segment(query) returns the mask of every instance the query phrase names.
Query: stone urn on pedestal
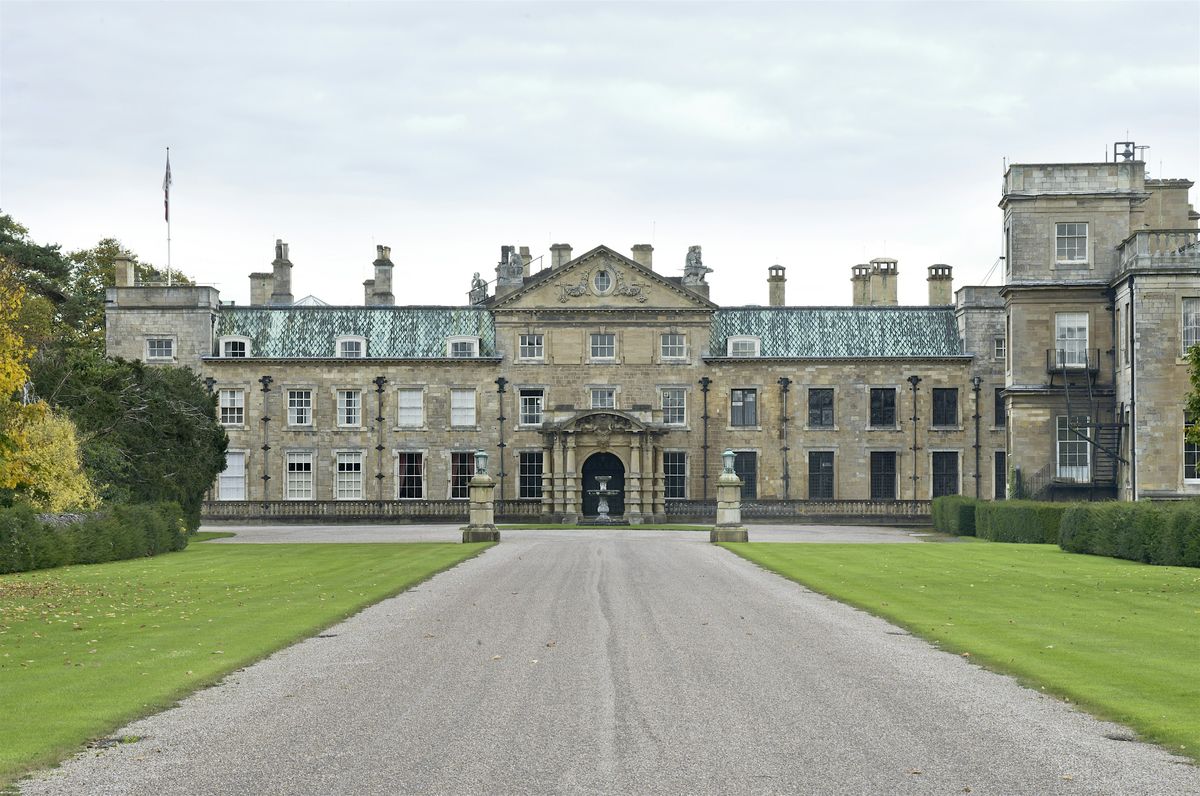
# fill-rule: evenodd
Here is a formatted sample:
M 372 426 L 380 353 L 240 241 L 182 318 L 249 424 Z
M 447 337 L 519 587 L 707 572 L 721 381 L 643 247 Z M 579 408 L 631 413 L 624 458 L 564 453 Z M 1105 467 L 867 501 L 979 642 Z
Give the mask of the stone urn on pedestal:
M 498 542 L 500 538 L 494 519 L 494 495 L 496 484 L 487 471 L 488 455 L 484 450 L 478 450 L 475 454 L 475 472 L 469 483 L 470 523 L 463 531 L 463 542 Z
M 717 482 L 717 509 L 716 524 L 710 534 L 710 542 L 748 542 L 748 532 L 741 522 L 741 490 L 743 483 L 734 470 L 735 453 L 731 450 L 726 450 L 723 454 L 723 471 Z

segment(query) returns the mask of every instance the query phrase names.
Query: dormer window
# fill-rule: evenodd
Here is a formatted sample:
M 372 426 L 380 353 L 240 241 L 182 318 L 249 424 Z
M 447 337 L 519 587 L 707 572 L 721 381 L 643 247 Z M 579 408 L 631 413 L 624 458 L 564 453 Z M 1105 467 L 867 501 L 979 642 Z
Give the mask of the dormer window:
M 249 356 L 250 350 L 250 338 L 229 336 L 220 338 L 220 356 L 224 358 L 244 358 Z
M 758 337 L 746 336 L 730 337 L 727 341 L 727 355 L 731 357 L 756 357 L 760 356 L 760 340 Z
M 366 356 L 366 339 L 360 336 L 342 336 L 336 339 L 336 349 L 338 358 L 362 358 Z
M 447 356 L 451 358 L 474 358 L 479 356 L 479 338 L 474 336 L 459 336 L 447 338 L 446 344 L 447 348 Z

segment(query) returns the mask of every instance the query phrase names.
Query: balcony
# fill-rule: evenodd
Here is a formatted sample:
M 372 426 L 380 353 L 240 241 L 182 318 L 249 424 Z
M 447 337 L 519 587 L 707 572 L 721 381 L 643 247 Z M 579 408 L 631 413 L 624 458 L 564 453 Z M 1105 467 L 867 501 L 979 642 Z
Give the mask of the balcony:
M 1200 231 L 1193 229 L 1179 230 L 1140 230 L 1126 238 L 1117 248 L 1118 274 L 1140 269 L 1200 268 Z
M 1046 372 L 1050 374 L 1069 374 L 1073 373 L 1086 374 L 1095 374 L 1100 370 L 1101 353 L 1099 349 L 1052 348 L 1046 350 Z

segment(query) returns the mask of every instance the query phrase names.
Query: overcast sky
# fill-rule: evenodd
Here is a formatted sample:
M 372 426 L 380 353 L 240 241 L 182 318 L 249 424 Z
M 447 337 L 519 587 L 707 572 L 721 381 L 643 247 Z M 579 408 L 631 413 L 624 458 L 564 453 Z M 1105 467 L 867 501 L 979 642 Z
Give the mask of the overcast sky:
M 999 193 L 1004 157 L 1011 162 L 1098 161 L 1125 135 L 1145 145 L 1152 176 L 1200 177 L 1200 3 L 505 4 L 297 3 L 1 3 L 0 10 L 0 208 L 29 227 L 34 239 L 77 250 L 112 236 L 157 265 L 167 260 L 161 186 L 166 146 L 172 148 L 172 265 L 241 304 L 249 298 L 248 272 L 269 269 L 276 237 L 290 242 L 295 296 L 311 293 L 333 303 L 360 303 L 376 243 L 392 245 L 398 303 L 464 303 L 473 271 L 491 280 L 501 244 L 526 245 L 549 260 L 549 243 L 570 243 L 577 255 L 602 243 L 626 253 L 636 243 L 653 243 L 656 271 L 680 275 L 688 245 L 702 244 L 714 300 L 723 304 L 767 303 L 766 268 L 786 265 L 791 304 L 849 304 L 851 265 L 883 254 L 900 260 L 900 302 L 926 303 L 925 267 L 938 261 L 954 265 L 955 286 L 980 283 L 1000 253 Z

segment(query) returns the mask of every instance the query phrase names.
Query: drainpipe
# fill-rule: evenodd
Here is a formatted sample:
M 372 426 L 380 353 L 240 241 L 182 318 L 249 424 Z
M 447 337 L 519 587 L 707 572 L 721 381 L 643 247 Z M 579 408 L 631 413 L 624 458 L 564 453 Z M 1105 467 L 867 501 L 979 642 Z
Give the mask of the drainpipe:
M 263 453 L 263 472 L 261 478 L 263 485 L 262 499 L 265 504 L 268 498 L 268 483 L 271 478 L 268 465 L 270 448 L 268 436 L 270 418 L 268 412 L 268 394 L 273 380 L 271 376 L 265 375 L 258 380 L 262 386 L 261 390 L 263 394 L 263 414 L 262 418 L 263 428 L 262 438 L 263 442 L 261 449 Z
M 980 439 L 980 395 L 982 378 L 977 375 L 972 377 L 972 381 L 974 396 L 974 416 L 973 414 L 975 438 L 974 444 L 975 462 L 974 478 L 975 482 L 975 498 L 980 500 L 980 452 L 981 448 Z
M 917 453 L 919 449 L 917 436 L 918 432 L 917 422 L 919 419 L 917 401 L 918 386 L 922 379 L 916 375 L 911 375 L 907 380 L 912 389 L 912 401 L 913 413 L 911 420 L 913 425 L 912 464 L 912 500 L 917 500 L 917 484 L 918 480 L 917 463 Z
M 499 453 L 498 483 L 499 487 L 499 500 L 503 501 L 505 496 L 506 459 L 505 455 L 506 444 L 504 440 L 504 423 L 506 419 L 503 407 L 504 395 L 506 391 L 507 379 L 501 376 L 496 379 L 499 413 L 498 418 L 499 440 L 497 445 Z
M 1127 341 L 1130 361 L 1130 449 L 1131 489 L 1133 501 L 1138 500 L 1139 485 L 1137 473 L 1137 432 L 1136 409 L 1137 400 L 1136 379 L 1136 351 L 1134 343 L 1137 337 L 1135 321 L 1135 309 L 1136 305 L 1135 288 L 1135 275 L 1129 274 L 1129 291 L 1130 295 L 1129 312 L 1129 331 L 1130 339 Z
M 375 419 L 378 429 L 376 451 L 377 449 L 377 472 L 375 476 L 377 483 L 377 500 L 383 501 L 384 463 L 384 453 L 385 447 L 383 443 L 384 435 L 384 393 L 387 380 L 383 375 L 379 375 L 373 381 L 376 387 L 377 399 L 377 415 Z
M 788 399 L 791 380 L 786 377 L 781 377 L 777 380 L 781 390 L 781 429 L 782 437 L 781 454 L 783 467 L 782 476 L 784 491 L 783 497 L 786 501 L 790 496 L 790 480 L 788 454 L 789 449 L 788 444 Z
M 708 500 L 708 483 L 709 475 L 708 471 L 709 429 L 708 396 L 709 388 L 712 382 L 708 377 L 704 376 L 698 382 L 701 388 L 703 403 L 703 408 L 701 417 L 703 430 L 702 453 L 702 485 L 703 499 Z

